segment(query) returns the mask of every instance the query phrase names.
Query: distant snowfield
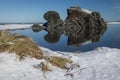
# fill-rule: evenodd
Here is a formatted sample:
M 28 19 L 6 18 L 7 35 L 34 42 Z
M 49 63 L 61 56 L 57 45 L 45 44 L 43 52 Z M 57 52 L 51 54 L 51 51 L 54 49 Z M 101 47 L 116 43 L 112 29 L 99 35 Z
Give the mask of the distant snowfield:
M 44 61 L 43 59 L 41 60 L 36 59 L 28 57 L 27 57 L 23 60 L 20 61 L 17 56 L 13 53 L 14 54 L 8 54 L 7 52 L 1 53 L 0 54 L 0 80 L 120 80 L 120 49 L 116 49 L 104 47 L 98 48 L 92 51 L 86 52 L 77 53 L 73 52 L 73 53 L 66 52 L 52 51 L 48 49 L 41 47 L 40 47 L 44 54 L 48 55 L 65 57 L 70 59 L 72 60 L 74 65 L 73 65 L 71 69 L 67 71 L 68 70 L 61 69 L 57 67 L 53 66 L 50 66 L 50 69 L 53 71 L 49 71 L 45 73 L 41 71 L 41 68 L 34 68 L 34 65 L 37 65 Z M 79 64 L 80 66 L 81 67 L 76 67 L 75 64 Z M 72 76 L 69 75 L 72 74 Z
M 11 29 L 19 29 L 32 28 L 30 27 L 34 24 L 8 24 L 4 25 L 0 25 L 0 30 Z
M 120 22 L 109 22 L 106 24 L 120 24 Z

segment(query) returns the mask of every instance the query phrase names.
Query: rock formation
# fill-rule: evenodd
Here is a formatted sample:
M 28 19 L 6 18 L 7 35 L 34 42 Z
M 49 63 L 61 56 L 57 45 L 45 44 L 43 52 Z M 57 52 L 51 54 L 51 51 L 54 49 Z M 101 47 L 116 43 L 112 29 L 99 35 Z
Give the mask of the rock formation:
M 38 25 L 40 24 L 35 24 L 32 26 L 32 30 L 35 32 L 38 32 L 44 29 L 46 27 L 42 26 Z
M 61 26 L 63 25 L 63 22 L 60 18 L 59 14 L 55 11 L 49 11 L 44 14 L 44 19 L 47 20 L 47 21 L 48 22 L 43 25 L 47 27 L 45 28 L 52 28 L 50 27 L 54 28 L 58 28 L 56 27 Z
M 64 30 L 71 31 L 68 33 L 75 34 L 79 34 L 79 31 L 82 30 L 87 29 L 95 31 L 95 30 L 100 29 L 104 27 L 106 27 L 106 23 L 104 22 L 103 17 L 102 19 L 100 13 L 96 12 L 94 12 L 84 9 L 79 8 L 81 7 L 72 7 L 68 9 L 67 12 L 68 16 L 65 20 L 64 22 L 65 26 L 66 29 Z
M 44 24 L 45 28 L 45 30 L 49 33 L 45 36 L 45 40 L 47 40 L 49 42 L 57 42 L 59 40 L 60 36 L 60 35 L 65 34 L 67 37 L 68 35 L 68 45 L 74 45 L 86 42 L 86 41 L 95 42 L 99 41 L 99 40 L 101 36 L 105 31 L 107 27 L 105 26 L 107 26 L 105 22 L 101 16 L 99 12 L 92 11 L 85 9 L 79 8 L 81 7 L 75 6 L 77 7 L 71 7 L 68 9 L 67 10 L 67 14 L 68 14 L 67 18 L 63 21 L 61 19 L 59 15 L 56 11 L 49 11 L 44 14 L 44 19 L 48 21 Z

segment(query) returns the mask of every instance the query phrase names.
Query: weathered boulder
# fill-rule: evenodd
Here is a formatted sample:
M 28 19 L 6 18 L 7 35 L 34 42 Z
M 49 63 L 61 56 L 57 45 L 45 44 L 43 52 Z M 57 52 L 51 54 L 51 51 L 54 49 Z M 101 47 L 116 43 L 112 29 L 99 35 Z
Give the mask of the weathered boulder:
M 98 29 L 103 29 L 101 28 L 106 27 L 106 23 L 104 21 L 102 17 L 101 19 L 101 16 L 99 12 L 93 12 L 85 9 L 81 9 L 81 8 L 77 6 L 78 7 L 72 7 L 67 10 L 68 17 L 66 18 L 64 22 L 66 30 L 65 28 L 65 30 L 69 31 L 69 33 L 75 34 L 73 33 L 78 34 L 77 32 L 79 32 L 82 28 L 82 30 L 86 29 L 93 30 L 94 31 Z
M 63 21 L 61 20 L 59 15 L 58 12 L 54 11 L 49 11 L 44 14 L 44 19 L 48 21 L 43 25 L 49 28 L 50 27 L 54 27 L 55 28 L 61 26 L 63 26 Z
M 49 11 L 44 14 L 44 19 L 45 19 L 49 22 L 55 22 L 60 20 L 60 18 L 59 14 L 55 11 Z
M 34 32 L 38 32 L 44 29 L 45 27 L 38 24 L 33 24 L 32 29 Z

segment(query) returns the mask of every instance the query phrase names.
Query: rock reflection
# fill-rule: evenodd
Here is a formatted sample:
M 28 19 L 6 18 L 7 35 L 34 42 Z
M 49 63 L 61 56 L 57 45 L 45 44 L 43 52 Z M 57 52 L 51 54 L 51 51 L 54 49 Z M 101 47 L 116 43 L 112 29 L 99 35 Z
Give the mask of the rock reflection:
M 96 28 L 86 29 L 76 31 L 79 33 L 76 33 L 72 34 L 73 30 L 71 30 L 65 33 L 70 33 L 66 35 L 68 35 L 68 43 L 66 43 L 70 46 L 75 46 L 80 47 L 78 46 L 83 45 L 84 42 L 86 44 L 87 41 L 87 44 L 91 42 L 97 42 L 101 39 L 100 38 L 106 30 L 106 27 L 101 28 L 103 29 L 96 29 L 98 28 L 94 29 Z
M 47 32 L 49 33 L 45 35 L 44 38 L 47 42 L 51 43 L 55 43 L 59 41 L 60 37 L 60 35 L 58 33 L 54 32 Z
M 37 32 L 43 30 L 43 29 L 48 32 L 44 37 L 45 40 L 49 43 L 54 43 L 58 42 L 62 34 L 63 34 L 68 37 L 67 44 L 68 46 L 72 46 L 79 47 L 79 46 L 85 44 L 83 45 L 94 42 L 98 42 L 105 31 L 106 31 L 107 27 L 100 27 L 99 29 L 99 26 L 94 28 L 93 27 L 91 28 L 86 29 L 88 28 L 74 28 L 76 27 L 70 28 L 69 26 L 63 27 L 65 26 L 53 27 L 46 27 L 42 28 L 44 27 L 41 28 L 39 25 L 39 27 L 37 26 L 36 28 L 33 28 L 32 27 L 33 31 Z
M 62 28 L 58 27 L 45 27 L 45 30 L 49 33 L 47 34 L 46 34 L 44 38 L 47 42 L 51 43 L 55 43 L 59 41 L 60 37 L 63 33 L 63 28 L 61 27 Z
M 44 29 L 45 30 L 48 32 L 47 36 L 46 34 L 44 38 L 47 42 L 51 43 L 55 43 L 58 42 L 62 34 L 66 35 L 68 37 L 67 44 L 67 45 L 72 46 L 78 46 L 89 43 L 94 42 L 98 42 L 103 34 L 106 30 L 107 26 L 105 22 L 101 16 L 99 12 L 91 11 L 89 11 L 89 13 L 80 8 L 81 7 L 75 6 L 77 7 L 71 7 L 67 9 L 67 13 L 68 15 L 66 19 L 64 20 L 61 19 L 59 13 L 55 11 L 49 11 L 44 14 L 44 18 L 47 22 L 41 26 L 37 25 L 33 25 L 32 30 L 33 28 L 33 31 L 37 32 Z

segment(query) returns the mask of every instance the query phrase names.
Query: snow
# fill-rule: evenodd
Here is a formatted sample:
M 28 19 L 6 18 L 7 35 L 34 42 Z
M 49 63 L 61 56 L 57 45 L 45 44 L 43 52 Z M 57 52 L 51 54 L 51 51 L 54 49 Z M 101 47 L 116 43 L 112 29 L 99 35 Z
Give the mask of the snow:
M 91 14 L 92 12 L 92 11 L 87 9 L 81 8 L 82 11 L 88 14 Z
M 109 22 L 106 24 L 120 24 L 120 22 Z
M 73 7 L 75 6 L 68 8 L 70 9 L 82 11 L 88 14 L 91 14 L 93 12 L 91 10 L 83 8 L 81 8 L 78 6 Z
M 33 58 L 27 57 L 23 60 L 19 60 L 17 55 L 13 54 L 15 53 L 8 54 L 8 52 L 0 53 L 0 80 L 120 80 L 120 49 L 111 48 L 103 47 L 98 48 L 92 51 L 86 52 L 67 52 L 53 51 L 46 48 L 40 47 L 43 52 L 45 55 L 56 56 L 65 57 L 71 59 L 73 62 L 70 68 L 71 69 L 66 70 L 62 69 L 59 68 L 54 66 L 50 66 L 50 69 L 53 71 L 49 71 L 45 73 L 41 71 L 41 68 L 35 68 L 34 65 L 36 65 L 40 64 L 40 63 L 45 61 L 44 59 L 40 60 Z M 80 67 L 77 66 L 80 65 Z
M 0 53 L 0 80 L 120 80 L 120 49 L 110 48 L 104 47 L 100 47 L 92 51 L 86 52 L 67 52 L 53 51 L 43 47 L 40 47 L 45 57 L 45 55 L 54 56 L 58 56 L 68 58 L 74 62 L 70 65 L 68 66 L 71 67 L 67 70 L 56 67 L 49 64 L 49 67 L 52 71 L 45 72 L 41 71 L 41 67 L 35 68 L 36 65 L 40 65 L 41 62 L 45 62 L 48 63 L 43 59 L 39 60 L 34 58 L 29 57 L 29 56 L 22 60 L 19 60 L 17 55 L 14 53 L 9 54 L 8 52 Z M 7 25 L 0 25 L 0 30 L 7 29 L 15 29 L 26 28 L 30 28 L 31 24 L 30 25 L 22 24 L 11 24 Z M 82 45 L 89 43 L 90 43 L 90 41 L 85 43 Z M 81 67 L 78 67 L 79 66 Z
M 0 30 L 11 29 L 21 29 L 32 28 L 30 27 L 34 24 L 6 24 L 4 25 L 0 25 Z

